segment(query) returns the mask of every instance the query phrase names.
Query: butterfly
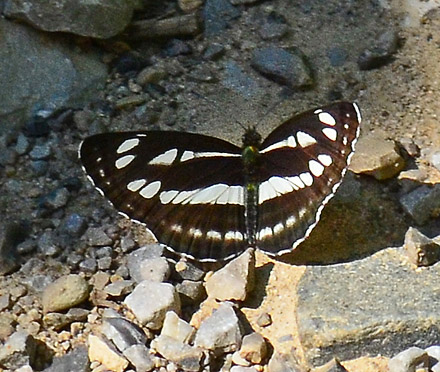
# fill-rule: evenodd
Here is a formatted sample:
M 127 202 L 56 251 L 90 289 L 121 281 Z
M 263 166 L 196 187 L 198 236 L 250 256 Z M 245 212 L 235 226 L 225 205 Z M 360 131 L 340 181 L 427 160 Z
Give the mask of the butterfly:
M 262 140 L 255 128 L 246 129 L 241 147 L 217 138 L 198 134 L 169 131 L 114 132 L 94 135 L 85 139 L 79 147 L 79 156 L 85 171 L 94 185 L 114 206 L 123 215 L 146 226 L 156 237 L 158 241 L 177 253 L 200 261 L 211 261 L 232 258 L 250 247 L 255 247 L 271 255 L 279 255 L 295 249 L 310 233 L 318 221 L 323 208 L 336 191 L 345 173 L 359 135 L 360 111 L 356 103 L 338 102 L 324 107 L 304 112 L 285 121 Z

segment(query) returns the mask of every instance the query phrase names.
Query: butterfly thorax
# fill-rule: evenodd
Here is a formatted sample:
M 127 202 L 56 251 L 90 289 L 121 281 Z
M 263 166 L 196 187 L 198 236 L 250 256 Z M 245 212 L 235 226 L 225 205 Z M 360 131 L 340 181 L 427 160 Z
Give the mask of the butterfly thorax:
M 245 218 L 247 241 L 250 246 L 256 246 L 256 239 L 258 216 L 258 185 L 257 177 L 260 160 L 259 145 L 260 147 L 261 138 L 254 128 L 248 129 L 243 137 L 243 142 L 242 159 L 244 167 Z

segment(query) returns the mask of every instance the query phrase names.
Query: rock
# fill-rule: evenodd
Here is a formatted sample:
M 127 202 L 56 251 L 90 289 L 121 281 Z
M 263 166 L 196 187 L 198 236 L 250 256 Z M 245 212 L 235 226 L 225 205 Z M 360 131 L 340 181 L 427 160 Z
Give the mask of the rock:
M 206 295 L 205 289 L 202 282 L 199 281 L 195 282 L 188 280 L 183 280 L 182 283 L 178 283 L 176 286 L 176 289 L 180 296 L 183 303 L 188 304 L 199 302 L 203 299 Z
M 166 78 L 168 74 L 166 70 L 162 68 L 155 66 L 149 66 L 140 71 L 136 78 L 136 82 L 141 86 L 145 86 L 152 83 L 157 84 L 162 80 Z
M 258 326 L 262 327 L 266 327 L 272 324 L 272 320 L 270 314 L 269 314 L 265 312 L 258 316 L 257 321 L 256 321 Z
M 399 40 L 397 32 L 393 30 L 384 32 L 373 44 L 372 47 L 364 50 L 360 55 L 358 59 L 358 65 L 361 70 L 369 70 L 381 67 L 391 61 L 393 54 L 397 51 L 398 47 Z
M 303 372 L 304 370 L 300 367 L 298 362 L 294 356 L 294 352 L 292 349 L 292 352 L 288 354 L 283 354 L 278 352 L 274 352 L 274 353 L 269 361 L 267 368 L 267 372 Z
M 410 215 L 417 224 L 422 225 L 427 222 L 430 218 L 438 216 L 440 209 L 440 184 L 436 184 L 432 186 L 424 185 L 404 195 L 400 198 L 400 202 L 406 213 Z
M 432 152 L 429 157 L 429 160 L 433 167 L 440 171 L 440 151 L 438 150 Z
M 174 363 L 186 371 L 193 371 L 198 372 L 201 368 L 201 361 L 203 356 L 203 352 L 199 347 L 194 347 L 164 335 L 161 335 L 153 340 L 151 347 L 168 360 Z
M 37 244 L 38 250 L 46 256 L 54 256 L 58 254 L 60 252 L 61 248 L 60 248 L 53 230 L 47 230 L 40 236 L 37 242 Z
M 52 113 L 67 106 L 74 106 L 83 104 L 93 98 L 103 86 L 107 77 L 107 67 L 101 62 L 98 53 L 90 51 L 79 53 L 72 47 L 71 38 L 49 38 L 46 34 L 38 32 L 27 26 L 1 18 L 0 23 L 0 60 L 4 61 L 0 74 L 0 118 L 9 128 L 18 127 L 25 123 L 34 122 L 37 108 L 43 108 Z M 14 1 L 28 7 L 29 2 Z M 39 4 L 50 4 L 41 0 Z M 37 130 L 36 135 L 42 135 Z
M 430 239 L 414 228 L 410 227 L 405 235 L 405 240 L 404 245 L 405 251 L 411 262 L 417 266 L 428 266 L 433 264 L 439 261 L 440 257 L 440 245 L 435 243 L 432 239 Z
M 327 53 L 327 55 L 330 61 L 330 64 L 335 67 L 343 66 L 345 63 L 347 59 L 347 52 L 345 49 L 338 47 L 334 47 L 330 49 L 329 49 Z
M 6 0 L 4 10 L 4 14 L 10 18 L 18 20 L 24 21 L 35 27 L 44 31 L 55 32 L 66 32 L 94 38 L 106 39 L 116 35 L 123 31 L 130 21 L 133 13 L 135 2 L 121 2 L 116 0 L 104 1 L 99 1 L 73 2 L 66 0 L 59 1 L 56 3 L 41 1 L 26 3 L 16 0 Z
M 50 143 L 43 143 L 45 144 L 33 146 L 34 147 L 29 154 L 32 160 L 46 160 L 51 156 L 52 152 L 51 146 Z
M 10 336 L 6 341 L 4 345 L 0 347 L 0 366 L 4 368 L 14 370 L 25 365 L 33 365 L 36 354 L 36 346 L 37 348 L 36 340 L 31 335 L 24 331 L 17 331 Z
M 22 224 L 14 222 L 3 221 L 0 225 L 0 275 L 5 275 L 12 272 L 18 268 L 18 256 L 16 250 L 17 246 L 23 238 L 27 235 L 27 231 Z
M 178 295 L 174 288 L 171 284 L 144 281 L 137 285 L 133 292 L 125 299 L 124 303 L 134 314 L 139 321 L 148 328 L 154 329 L 158 329 L 162 326 L 165 316 L 168 311 L 174 311 L 180 314 L 180 303 Z
M 32 367 L 28 365 L 25 365 L 15 370 L 14 372 L 34 372 L 33 368 Z
M 333 358 L 333 359 L 320 368 L 320 372 L 349 372 L 345 368 L 339 361 L 337 358 Z
M 220 304 L 218 309 L 214 311 L 212 315 L 204 320 L 201 324 L 196 334 L 195 341 L 195 345 L 211 351 L 217 354 L 219 353 L 232 352 L 236 350 L 240 347 L 242 334 L 241 333 L 239 321 L 231 304 L 227 302 Z
M 43 313 L 65 310 L 80 304 L 88 298 L 89 292 L 89 287 L 87 281 L 79 275 L 75 275 L 71 275 L 63 276 L 47 286 L 44 291 L 42 297 Z
M 92 274 L 96 272 L 97 268 L 97 260 L 93 258 L 86 258 L 79 263 L 79 268 L 81 271 L 82 272 Z
M 219 34 L 226 29 L 227 29 L 232 20 L 238 18 L 241 13 L 239 9 L 231 5 L 231 3 L 227 0 L 207 0 L 204 6 L 202 15 L 204 20 L 204 30 L 205 36 L 209 38 Z
M 140 267 L 139 263 L 145 260 L 154 258 L 158 258 L 162 256 L 164 248 L 158 244 L 151 244 L 139 248 L 128 255 L 127 262 L 127 266 L 130 273 L 131 278 L 136 281 L 136 278 L 142 278 L 142 274 L 140 271 Z
M 90 364 L 87 349 L 82 346 L 76 348 L 67 354 L 60 357 L 55 357 L 50 367 L 43 370 L 43 372 L 90 372 Z
M 221 82 L 227 88 L 238 93 L 247 98 L 253 97 L 257 95 L 259 91 L 258 85 L 255 79 L 248 74 L 244 72 L 241 68 L 236 62 L 232 61 L 228 61 L 225 63 L 224 76 Z
M 0 296 L 0 312 L 2 312 L 5 310 L 10 309 L 11 303 L 11 297 L 9 293 L 8 293 Z
M 78 308 L 71 308 L 66 314 L 62 313 L 54 313 L 56 312 L 45 314 L 43 317 L 43 321 L 46 327 L 52 328 L 58 331 L 64 328 L 70 324 L 74 322 L 83 322 L 87 320 L 87 316 L 91 313 L 89 310 Z
M 138 345 L 133 345 L 124 350 L 123 354 L 130 362 L 136 369 L 136 372 L 147 372 L 153 370 L 155 364 L 149 353 L 149 349 L 145 345 L 141 344 L 136 344 Z
M 108 369 L 115 372 L 123 372 L 127 367 L 129 363 L 120 353 L 118 353 L 110 343 L 96 336 L 91 334 L 88 338 L 88 352 L 89 358 L 91 362 L 97 361 L 104 365 Z
M 104 288 L 104 291 L 111 296 L 117 297 L 129 293 L 132 289 L 134 285 L 133 281 L 129 280 L 119 280 L 112 283 L 111 283 Z
M 426 352 L 431 360 L 430 363 L 431 369 L 432 372 L 440 372 L 440 346 L 436 345 L 435 346 L 431 346 L 425 349 Z M 434 360 L 433 362 L 432 360 L 433 358 Z
M 132 238 L 128 237 L 123 237 L 121 240 L 121 248 L 122 252 L 126 253 L 134 249 L 136 245 L 135 241 Z
M 85 218 L 78 214 L 74 213 L 67 216 L 67 217 L 63 223 L 62 229 L 69 235 L 73 237 L 79 237 L 83 235 L 87 228 L 87 222 Z
M 131 322 L 127 319 L 120 317 L 108 317 L 103 320 L 101 328 L 102 334 L 112 341 L 119 351 L 123 352 L 130 347 L 136 345 L 145 345 L 147 341 L 147 338 L 144 332 L 137 326 Z
M 426 368 L 429 364 L 429 357 L 427 352 L 417 347 L 410 347 L 410 348 L 402 352 L 391 358 L 388 365 L 389 369 L 389 372 L 402 372 L 415 371 L 416 366 L 422 365 Z
M 398 174 L 402 170 L 405 165 L 404 159 L 399 154 L 395 143 L 385 139 L 384 134 L 375 132 L 371 132 L 370 134 L 360 139 L 356 146 L 356 151 L 348 168 L 355 173 L 360 174 L 366 174 L 374 177 L 379 180 L 383 180 L 391 178 Z
M 202 280 L 203 276 L 204 278 L 205 273 L 204 271 L 200 269 L 190 262 L 189 262 L 184 259 L 182 259 L 176 263 L 175 268 L 176 273 L 178 274 L 180 278 L 186 280 L 197 281 Z
M 331 359 L 336 353 L 342 360 L 353 359 L 363 355 L 377 355 L 392 356 L 417 342 L 420 347 L 426 347 L 440 342 L 440 336 L 431 330 L 440 323 L 440 317 L 434 304 L 436 295 L 440 290 L 440 284 L 437 279 L 440 274 L 440 265 L 433 265 L 427 270 L 414 270 L 402 256 L 403 249 L 388 248 L 364 259 L 337 265 L 308 267 L 298 286 L 297 322 L 300 342 L 305 351 L 306 358 L 312 365 L 320 365 Z M 338 287 L 331 284 L 338 283 Z
M 247 366 L 233 366 L 230 370 L 230 372 L 258 372 L 258 371 L 255 367 L 251 366 L 245 367 Z
M 15 147 L 15 151 L 16 151 L 18 155 L 22 155 L 26 154 L 29 150 L 30 146 L 29 140 L 28 139 L 24 134 L 20 133 L 17 138 L 16 146 Z
M 112 258 L 110 257 L 104 257 L 97 260 L 97 268 L 100 270 L 106 270 L 110 269 L 112 262 Z
M 180 319 L 176 313 L 172 311 L 166 312 L 166 314 L 161 332 L 161 334 L 172 338 L 178 341 L 185 343 L 189 343 L 192 339 L 195 332 L 194 328 L 184 320 Z
M 232 360 L 233 364 L 240 366 L 248 367 L 251 363 L 245 359 L 241 357 L 239 351 L 235 351 L 232 355 Z
M 222 44 L 216 43 L 211 43 L 206 49 L 203 54 L 203 58 L 207 60 L 210 60 L 215 61 L 222 57 L 225 53 L 225 48 Z
M 305 56 L 297 48 L 291 52 L 284 49 L 276 47 L 267 47 L 255 51 L 251 61 L 252 67 L 266 77 L 279 83 L 287 86 L 292 89 L 305 88 L 311 86 L 313 83 L 311 72 L 305 61 Z
M 217 271 L 210 277 L 206 281 L 206 289 L 208 296 L 221 301 L 232 300 L 244 301 L 248 292 L 251 288 L 253 284 L 254 268 L 255 264 L 253 250 L 248 250 Z
M 155 258 L 151 258 L 142 260 L 136 263 L 131 264 L 129 267 L 132 278 L 137 284 L 145 280 L 157 282 L 162 282 L 168 279 L 170 273 L 170 269 L 169 264 L 166 258 L 162 257 Z
M 107 246 L 112 245 L 113 241 L 112 240 L 101 227 L 95 228 L 91 227 L 87 230 L 86 234 L 89 246 Z
M 240 356 L 246 360 L 254 364 L 261 364 L 264 359 L 266 358 L 267 348 L 265 340 L 260 334 L 254 332 L 250 334 L 243 337 L 242 343 L 241 347 L 239 351 Z
M 0 341 L 4 342 L 11 334 L 15 331 L 16 317 L 11 314 L 8 312 L 3 311 L 1 316 L 0 319 Z

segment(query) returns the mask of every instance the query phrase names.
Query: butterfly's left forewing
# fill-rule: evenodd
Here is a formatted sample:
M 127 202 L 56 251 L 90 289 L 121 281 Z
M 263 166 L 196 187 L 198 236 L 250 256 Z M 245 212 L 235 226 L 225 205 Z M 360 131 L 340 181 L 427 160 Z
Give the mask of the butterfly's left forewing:
M 352 155 L 359 132 L 360 112 L 355 103 L 339 102 L 320 109 L 309 111 L 292 118 L 277 128 L 266 138 L 261 147 L 261 166 L 259 174 L 259 223 L 257 231 L 257 247 L 269 253 L 279 254 L 290 250 L 298 245 L 307 237 L 318 221 L 323 207 L 334 194 L 340 183 Z
M 80 157 L 86 172 L 96 186 L 120 212 L 132 219 L 146 225 L 154 234 L 159 241 L 178 252 L 199 259 L 219 259 L 238 254 L 246 248 L 244 211 L 243 170 L 240 148 L 217 138 L 186 133 L 154 131 L 98 134 L 85 139 L 80 148 Z

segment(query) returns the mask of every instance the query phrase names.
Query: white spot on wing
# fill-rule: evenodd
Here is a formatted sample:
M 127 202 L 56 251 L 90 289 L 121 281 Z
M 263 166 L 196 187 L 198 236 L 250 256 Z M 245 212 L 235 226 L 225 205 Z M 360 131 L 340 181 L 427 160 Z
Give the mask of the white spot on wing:
M 133 192 L 135 192 L 137 191 L 144 186 L 147 181 L 145 180 L 147 179 L 137 179 L 139 180 L 132 181 L 127 185 L 127 189 Z
M 171 149 L 159 155 L 152 159 L 149 163 L 151 165 L 171 165 L 174 161 L 177 155 L 178 151 L 177 149 Z
M 225 235 L 225 240 L 235 240 L 242 241 L 244 238 L 242 233 L 238 231 L 228 231 Z
M 265 227 L 259 231 L 257 235 L 258 235 L 257 239 L 264 239 L 273 235 L 273 232 L 271 228 L 269 227 Z
M 188 235 L 193 236 L 195 238 L 199 238 L 203 236 L 203 234 L 201 230 L 196 228 L 190 228 L 188 231 Z
M 323 128 L 322 131 L 325 136 L 332 141 L 336 141 L 337 137 L 337 131 L 333 128 Z
M 185 150 L 180 159 L 181 163 L 182 162 L 193 159 L 194 157 L 194 153 L 193 151 L 189 151 Z
M 358 123 L 361 123 L 361 115 L 360 110 L 357 104 L 355 103 L 353 103 L 353 106 L 356 112 Z
M 299 175 L 300 179 L 304 182 L 305 185 L 310 186 L 313 184 L 313 176 L 308 172 L 304 172 Z
M 326 154 L 319 154 L 317 158 L 324 166 L 328 166 L 332 164 L 332 159 L 330 155 Z
M 296 135 L 297 137 L 298 142 L 300 145 L 300 146 L 304 148 L 309 146 L 315 144 L 316 142 L 315 138 L 314 138 L 310 135 L 304 132 L 300 131 L 298 131 Z
M 323 174 L 324 170 L 324 166 L 322 164 L 315 160 L 310 160 L 309 163 L 309 168 L 311 172 L 314 176 L 319 177 Z
M 299 189 L 305 188 L 305 185 L 301 179 L 297 176 L 292 176 L 294 177 L 289 177 L 287 178 L 289 181 L 290 182 Z
M 269 181 L 263 181 L 259 186 L 259 198 L 258 200 L 259 204 L 263 203 L 264 201 L 269 200 L 274 198 L 278 195 L 277 194 L 274 188 Z
M 116 160 L 115 164 L 116 168 L 120 169 L 125 167 L 131 163 L 134 160 L 135 156 L 133 155 L 126 155 Z
M 297 145 L 296 141 L 294 136 L 289 136 L 287 139 L 277 142 L 271 145 L 260 151 L 260 153 L 264 153 L 277 149 L 286 147 L 295 148 Z
M 177 190 L 171 190 L 169 191 L 164 191 L 160 193 L 160 200 L 162 204 L 167 204 L 171 202 L 179 193 Z
M 273 228 L 273 230 L 274 234 L 278 234 L 284 231 L 284 225 L 281 223 L 276 224 Z
M 189 203 L 192 204 L 206 204 L 215 202 L 220 196 L 223 192 L 228 189 L 228 186 L 224 184 L 215 184 L 203 189 L 202 189 L 198 192 L 192 197 Z
M 190 160 L 196 158 L 200 158 L 219 157 L 241 157 L 241 154 L 228 153 L 222 152 L 199 152 L 187 151 L 186 149 L 182 155 L 180 161 L 182 162 Z
M 287 228 L 291 228 L 291 227 L 295 226 L 296 222 L 296 217 L 293 215 L 291 216 L 286 220 L 286 224 Z
M 195 189 L 197 190 L 186 191 L 182 191 L 178 193 L 178 194 L 172 201 L 173 204 L 186 204 L 190 201 L 190 197 L 194 194 L 198 192 L 201 189 Z
M 99 174 L 101 177 L 105 177 L 105 171 L 103 169 L 99 169 Z
M 336 121 L 335 119 L 330 113 L 326 112 L 322 112 L 318 114 L 318 117 L 321 122 L 327 125 L 333 126 L 336 125 Z
M 132 149 L 138 145 L 140 141 L 138 138 L 134 138 L 126 140 L 118 147 L 117 152 L 119 154 L 126 152 Z
M 220 232 L 213 230 L 211 230 L 206 233 L 206 237 L 213 240 L 221 240 L 222 236 Z
M 154 181 L 146 186 L 140 191 L 140 195 L 145 198 L 148 199 L 149 199 L 155 196 L 160 189 L 161 185 L 161 182 L 159 181 Z

